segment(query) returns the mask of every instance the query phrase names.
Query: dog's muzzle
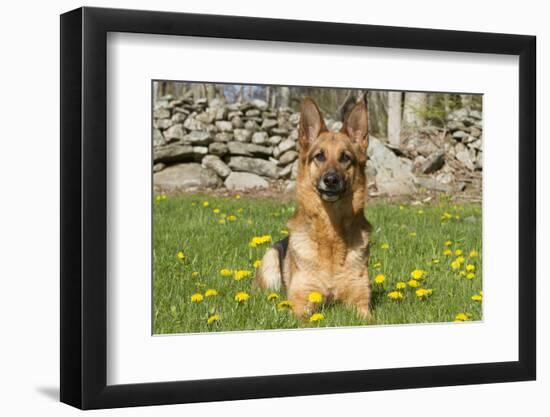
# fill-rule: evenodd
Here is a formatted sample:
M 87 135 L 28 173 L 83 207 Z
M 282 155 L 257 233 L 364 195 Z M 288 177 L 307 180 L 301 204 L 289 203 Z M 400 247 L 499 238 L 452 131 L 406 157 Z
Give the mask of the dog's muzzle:
M 321 177 L 317 186 L 317 189 L 322 199 L 330 202 L 338 200 L 345 191 L 345 182 L 342 176 L 337 173 L 333 171 L 326 171 Z

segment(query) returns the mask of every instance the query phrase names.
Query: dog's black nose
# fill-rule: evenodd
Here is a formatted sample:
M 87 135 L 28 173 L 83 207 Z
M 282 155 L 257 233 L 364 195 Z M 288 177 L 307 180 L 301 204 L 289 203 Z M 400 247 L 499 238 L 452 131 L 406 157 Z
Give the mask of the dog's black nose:
M 327 172 L 327 173 L 323 175 L 323 179 L 322 180 L 326 188 L 330 190 L 336 190 L 340 188 L 341 184 L 341 179 L 339 175 L 337 173 L 333 172 Z

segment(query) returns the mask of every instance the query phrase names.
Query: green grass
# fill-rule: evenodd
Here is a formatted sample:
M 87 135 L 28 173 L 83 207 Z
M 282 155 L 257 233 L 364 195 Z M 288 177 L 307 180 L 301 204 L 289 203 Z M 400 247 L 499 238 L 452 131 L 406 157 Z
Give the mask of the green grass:
M 252 288 L 255 260 L 261 259 L 268 243 L 251 249 L 249 243 L 253 236 L 271 235 L 274 242 L 284 237 L 285 223 L 295 209 L 294 203 L 284 203 L 271 199 L 265 199 L 180 195 L 157 200 L 154 206 L 154 241 L 153 251 L 154 273 L 154 334 L 263 329 L 276 329 L 305 327 L 442 322 L 454 321 L 458 313 L 467 313 L 471 320 L 481 320 L 482 304 L 470 298 L 482 290 L 481 271 L 481 208 L 479 204 L 454 205 L 445 200 L 420 206 L 376 202 L 367 205 L 366 216 L 373 226 L 369 272 L 372 285 L 372 319 L 367 323 L 357 318 L 353 311 L 338 303 L 321 307 L 325 319 L 316 323 L 300 322 L 287 310 L 277 309 L 277 302 L 285 300 L 284 292 L 279 293 L 279 301 L 267 301 L 268 292 Z M 400 301 L 394 301 L 387 296 L 398 281 L 407 282 L 414 269 L 426 270 L 426 275 L 418 288 L 432 288 L 433 294 L 425 299 L 419 299 L 411 286 L 401 291 L 405 297 Z M 238 280 L 220 275 L 220 269 L 252 270 L 252 276 Z M 202 302 L 191 302 L 191 296 L 196 293 L 204 294 L 210 288 L 217 290 L 218 295 L 204 298 Z M 457 257 L 455 249 L 462 249 L 465 261 L 457 272 L 449 266 Z M 475 278 L 469 279 L 460 274 L 468 263 L 475 264 Z M 239 303 L 233 299 L 238 291 L 246 291 L 251 296 L 247 301 Z M 446 240 L 452 240 L 453 255 L 443 255 Z M 237 219 L 220 224 L 221 215 L 234 215 Z M 379 274 L 385 275 L 385 281 L 380 285 L 373 283 L 374 277 Z M 208 317 L 218 314 L 219 320 L 211 325 L 207 324 Z M 444 213 L 452 214 L 452 219 L 441 220 Z M 473 249 L 480 255 L 470 259 L 469 255 Z M 181 261 L 177 255 L 180 250 L 186 257 Z M 382 249 L 387 243 L 390 249 Z

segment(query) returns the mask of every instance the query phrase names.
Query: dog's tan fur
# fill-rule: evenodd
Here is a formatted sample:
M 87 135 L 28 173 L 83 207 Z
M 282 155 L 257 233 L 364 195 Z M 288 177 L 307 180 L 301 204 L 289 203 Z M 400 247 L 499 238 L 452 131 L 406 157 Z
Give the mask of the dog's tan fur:
M 308 301 L 309 294 L 314 291 L 321 293 L 325 301 L 338 300 L 355 308 L 362 319 L 369 316 L 370 289 L 367 266 L 368 260 L 368 243 L 370 226 L 364 215 L 364 204 L 366 188 L 365 170 L 367 141 L 367 108 L 363 102 L 356 104 L 347 117 L 340 132 L 329 132 L 315 103 L 310 99 L 305 99 L 302 105 L 301 114 L 299 146 L 299 165 L 296 191 L 298 206 L 296 213 L 288 222 L 289 237 L 287 254 L 281 261 L 278 250 L 273 247 L 267 251 L 256 276 L 256 283 L 264 288 L 279 289 L 283 283 L 295 314 L 300 317 L 307 317 L 314 312 L 316 305 Z M 345 179 L 345 192 L 335 201 L 325 201 L 318 192 L 317 185 L 323 174 L 330 170 Z M 315 156 L 321 152 L 325 156 L 323 161 L 316 160 Z M 349 160 L 344 161 L 342 156 L 345 152 Z

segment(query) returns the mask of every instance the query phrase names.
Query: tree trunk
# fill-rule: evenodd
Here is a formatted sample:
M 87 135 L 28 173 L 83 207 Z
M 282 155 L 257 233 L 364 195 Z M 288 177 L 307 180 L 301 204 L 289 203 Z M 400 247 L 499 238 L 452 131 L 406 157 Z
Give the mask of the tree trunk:
M 290 88 L 288 87 L 281 87 L 280 90 L 280 107 L 289 107 L 290 105 Z
M 424 114 L 427 103 L 427 95 L 424 93 L 420 93 L 406 92 L 405 95 L 403 113 L 403 127 L 407 130 L 416 130 L 424 124 Z
M 210 102 L 216 98 L 217 93 L 215 84 L 210 83 L 208 84 L 204 84 L 204 87 L 206 91 L 206 96 L 208 100 L 208 102 Z
M 388 134 L 388 140 L 391 145 L 399 146 L 401 141 L 400 136 L 401 131 L 402 115 L 402 92 L 388 92 L 388 124 L 387 128 Z

